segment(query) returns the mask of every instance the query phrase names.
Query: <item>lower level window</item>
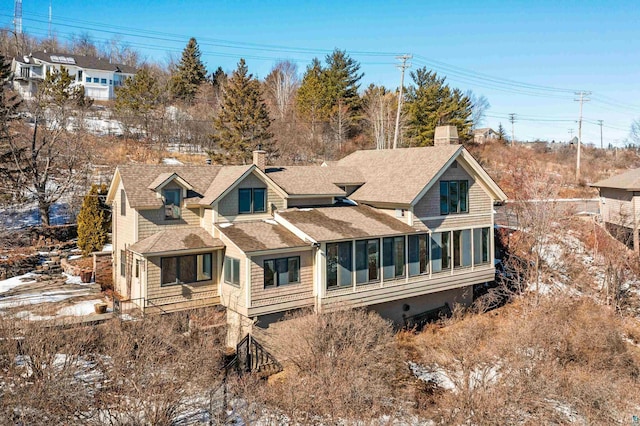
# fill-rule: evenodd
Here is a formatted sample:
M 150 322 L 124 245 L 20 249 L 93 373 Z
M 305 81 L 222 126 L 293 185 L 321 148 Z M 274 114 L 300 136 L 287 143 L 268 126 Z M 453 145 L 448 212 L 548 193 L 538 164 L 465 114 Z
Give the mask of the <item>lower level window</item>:
M 431 236 L 431 254 L 432 272 L 438 272 L 450 268 L 451 253 L 450 242 L 450 232 L 443 232 L 433 233 Z
M 453 231 L 453 253 L 454 267 L 464 267 L 471 266 L 471 259 L 472 255 L 471 250 L 471 230 L 467 229 L 468 230 L 457 230 Z
M 389 237 L 383 239 L 383 279 L 391 279 L 405 276 L 405 236 L 400 236 L 398 237 Z
M 410 235 L 408 238 L 408 255 L 409 275 L 414 276 L 427 273 L 429 272 L 429 236 L 425 233 L 420 235 Z
M 225 257 L 224 266 L 224 281 L 229 284 L 236 286 L 240 286 L 240 261 L 237 259 L 229 257 Z
M 300 256 L 290 257 L 265 260 L 264 263 L 264 288 L 274 287 L 291 283 L 296 283 L 300 282 Z
M 352 264 L 352 242 L 348 241 L 349 242 L 331 243 L 327 243 L 326 248 L 326 262 L 327 288 L 331 288 L 348 287 L 352 285 L 352 273 L 353 269 Z
M 478 228 L 473 230 L 474 256 L 474 264 L 480 264 L 489 262 L 490 250 L 490 228 L 486 227 L 484 228 Z
M 167 285 L 196 282 L 201 281 L 211 280 L 212 276 L 212 253 L 204 253 L 206 254 L 189 255 L 185 256 L 167 257 L 161 258 L 161 285 Z

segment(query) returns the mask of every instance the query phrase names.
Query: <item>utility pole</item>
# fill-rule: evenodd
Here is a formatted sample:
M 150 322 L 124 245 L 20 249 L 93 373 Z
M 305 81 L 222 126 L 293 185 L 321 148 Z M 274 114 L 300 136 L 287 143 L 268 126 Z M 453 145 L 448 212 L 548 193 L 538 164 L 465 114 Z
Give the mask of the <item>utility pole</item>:
M 509 116 L 509 121 L 511 122 L 512 130 L 512 135 L 511 144 L 513 147 L 513 145 L 515 141 L 514 124 L 516 120 L 516 114 L 514 113 L 510 113 Z
M 52 0 L 50 0 L 49 9 L 48 29 L 48 34 L 50 41 L 52 38 L 52 33 L 51 29 L 52 21 Z
M 601 145 L 601 149 L 603 149 L 603 120 L 597 120 L 600 127 Z
M 401 60 L 402 64 L 396 66 L 401 69 L 401 80 L 398 99 L 397 113 L 396 118 L 394 137 L 393 144 L 393 149 L 397 149 L 397 142 L 399 134 L 399 123 L 402 103 L 403 89 L 405 69 L 411 67 L 411 63 L 407 64 L 408 60 L 412 59 L 412 55 L 408 54 L 404 54 L 406 55 L 397 56 L 396 59 Z
M 577 150 L 576 173 L 576 180 L 580 180 L 580 168 L 581 146 L 581 136 L 583 107 L 583 103 L 590 101 L 586 97 L 591 94 L 591 92 L 585 91 L 581 91 L 574 93 L 580 98 L 573 100 L 580 102 L 580 110 L 578 130 L 578 145 Z

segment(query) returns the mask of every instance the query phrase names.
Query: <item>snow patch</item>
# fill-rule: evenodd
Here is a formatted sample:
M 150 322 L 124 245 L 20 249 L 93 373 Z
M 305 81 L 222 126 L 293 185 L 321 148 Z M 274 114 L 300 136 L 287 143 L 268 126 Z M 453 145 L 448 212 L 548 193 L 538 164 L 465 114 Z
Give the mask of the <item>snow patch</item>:
M 22 285 L 35 283 L 37 275 L 32 273 L 28 273 L 26 274 L 14 277 L 4 280 L 0 281 L 0 293 L 8 292 L 10 290 L 14 288 Z
M 113 252 L 113 245 L 111 244 L 105 244 L 102 249 L 102 252 Z
M 163 158 L 162 163 L 166 165 L 182 165 L 184 164 L 175 158 L 171 157 L 169 158 Z
M 57 315 L 60 316 L 81 316 L 90 315 L 95 313 L 94 305 L 98 303 L 103 303 L 102 299 L 93 299 L 79 302 L 73 305 L 58 310 Z

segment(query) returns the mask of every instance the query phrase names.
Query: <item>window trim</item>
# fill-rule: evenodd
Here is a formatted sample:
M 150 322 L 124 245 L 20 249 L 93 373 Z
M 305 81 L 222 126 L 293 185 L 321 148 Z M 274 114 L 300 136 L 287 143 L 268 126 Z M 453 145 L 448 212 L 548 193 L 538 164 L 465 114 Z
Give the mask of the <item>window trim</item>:
M 266 187 L 265 188 L 259 187 L 254 188 L 238 188 L 238 214 L 245 214 L 266 213 L 267 209 L 268 191 Z M 248 190 L 250 199 L 249 210 L 244 210 L 244 212 L 241 208 L 241 192 L 243 192 Z M 255 210 L 256 191 L 264 191 L 263 200 L 263 210 Z
M 440 215 L 457 214 L 469 213 L 469 182 L 466 178 L 461 180 L 440 180 Z M 451 197 L 453 187 L 455 187 L 455 199 Z
M 240 287 L 240 259 L 231 257 L 226 255 L 223 262 L 223 279 L 224 283 L 228 284 L 235 287 Z M 236 268 L 233 266 L 236 262 L 238 266 L 237 268 L 238 274 L 234 277 Z M 231 280 L 227 280 L 227 271 L 229 274 Z M 227 261 L 229 261 L 229 265 L 228 267 Z
M 301 283 L 301 256 L 289 256 L 287 257 L 265 259 L 263 262 L 263 288 L 268 289 L 275 288 L 292 284 L 297 284 Z M 290 278 L 291 272 L 289 268 L 291 264 L 291 260 L 295 260 L 297 263 L 297 277 L 296 281 L 289 281 L 286 283 L 280 283 L 278 278 L 280 273 L 284 273 L 284 271 L 278 271 L 278 264 L 286 263 L 287 269 L 286 273 Z M 267 281 L 266 266 L 268 262 L 273 264 L 273 284 L 267 285 Z
M 213 281 L 213 253 L 209 252 L 199 253 L 176 256 L 164 256 L 160 258 L 160 286 L 165 287 L 188 284 L 195 284 L 209 281 Z M 196 272 L 195 270 L 196 280 L 187 282 L 181 280 L 180 273 L 180 258 L 194 257 Z M 166 259 L 176 259 L 176 282 L 163 283 L 163 264 Z M 209 267 L 210 267 L 209 274 L 209 278 L 202 279 L 198 280 L 197 278 L 200 271 L 198 269 L 198 256 L 210 256 Z M 205 263 L 203 259 L 203 266 Z

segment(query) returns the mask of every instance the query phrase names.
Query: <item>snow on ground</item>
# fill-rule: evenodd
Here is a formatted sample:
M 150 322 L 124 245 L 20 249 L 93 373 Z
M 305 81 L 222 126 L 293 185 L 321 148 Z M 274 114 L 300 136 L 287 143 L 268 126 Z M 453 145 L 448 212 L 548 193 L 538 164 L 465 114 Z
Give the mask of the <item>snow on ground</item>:
M 39 293 L 31 293 L 12 296 L 7 296 L 0 299 L 0 310 L 22 306 L 57 302 L 76 297 L 82 294 L 86 294 L 86 290 L 82 289 L 76 290 L 63 290 L 47 291 Z
M 182 165 L 184 164 L 175 158 L 171 157 L 172 158 L 163 158 L 162 163 L 168 165 Z
M 113 245 L 111 244 L 105 244 L 103 248 L 102 247 L 102 252 L 113 252 Z
M 3 293 L 8 291 L 16 287 L 27 284 L 35 283 L 37 275 L 32 273 L 29 273 L 0 281 L 0 295 Z
M 40 225 L 40 214 L 36 203 L 35 202 L 19 208 L 4 208 L 0 209 L 0 224 L 9 230 L 21 229 L 26 227 Z M 70 204 L 62 202 L 51 205 L 50 222 L 51 225 L 61 225 L 70 223 L 74 213 Z
M 56 316 L 81 316 L 95 314 L 94 305 L 98 303 L 103 303 L 103 299 L 94 299 L 82 301 L 70 306 L 62 308 L 57 312 Z
M 412 362 L 408 362 L 409 367 L 414 376 L 420 380 L 436 384 L 440 388 L 458 393 L 458 384 L 467 380 L 461 371 L 447 371 L 437 364 L 427 367 Z M 500 376 L 500 367 L 497 363 L 496 365 L 487 365 L 483 367 L 479 367 L 469 373 L 468 382 L 469 388 L 473 389 L 479 386 L 496 383 Z

